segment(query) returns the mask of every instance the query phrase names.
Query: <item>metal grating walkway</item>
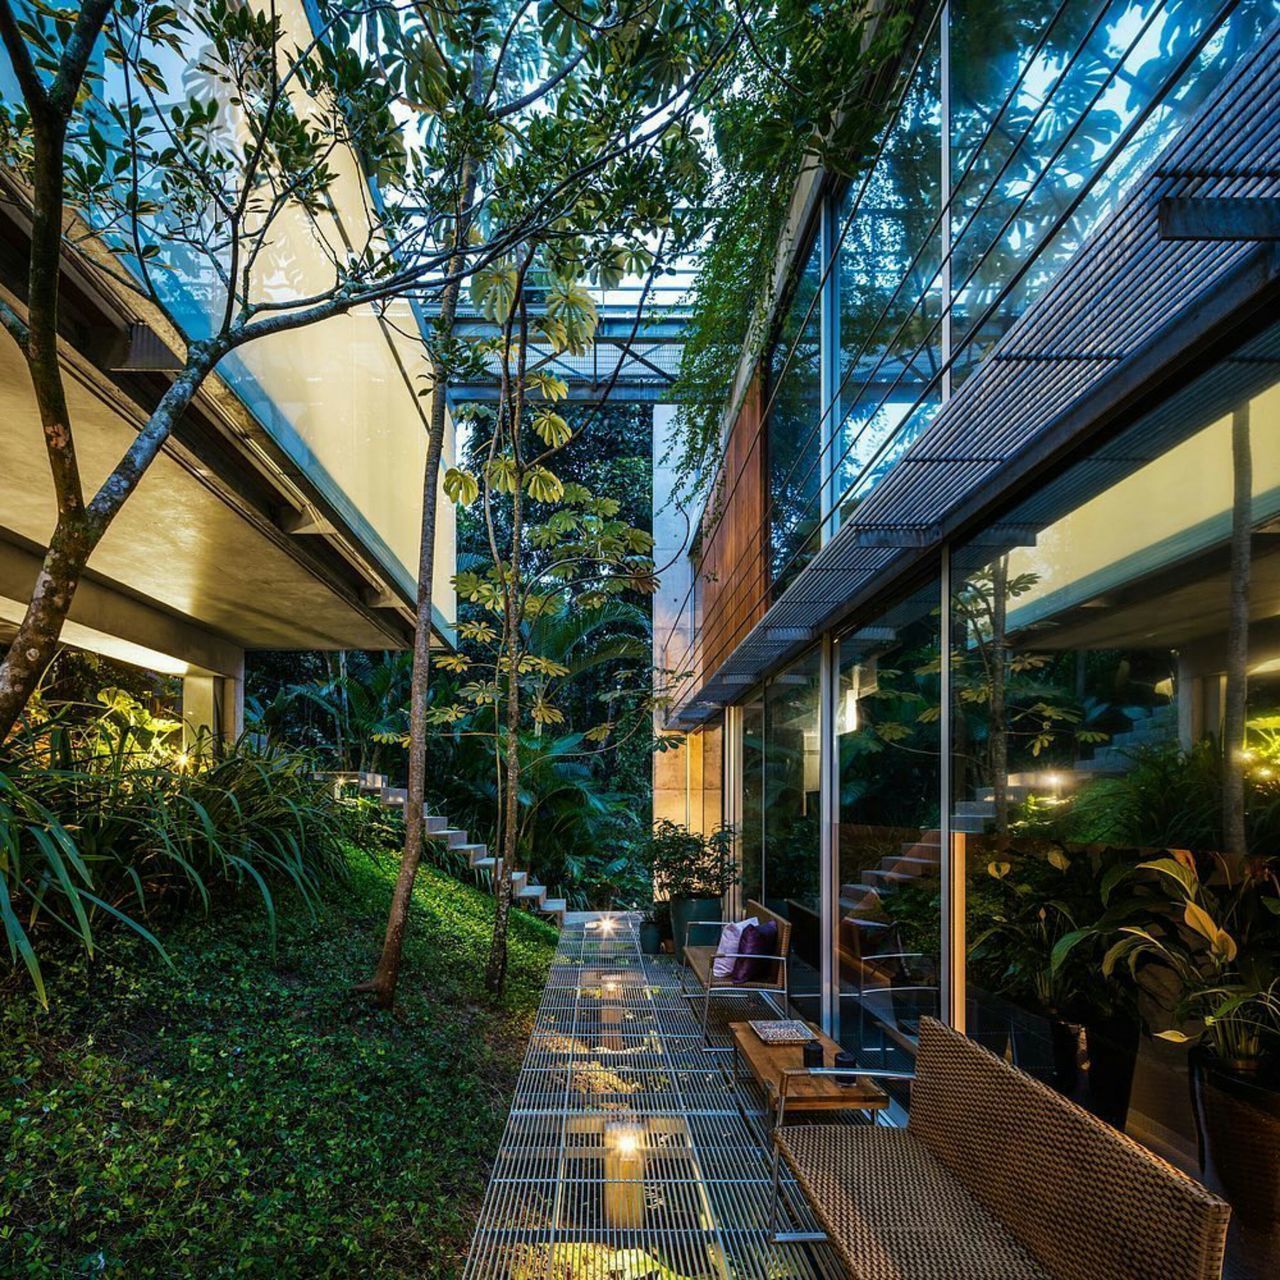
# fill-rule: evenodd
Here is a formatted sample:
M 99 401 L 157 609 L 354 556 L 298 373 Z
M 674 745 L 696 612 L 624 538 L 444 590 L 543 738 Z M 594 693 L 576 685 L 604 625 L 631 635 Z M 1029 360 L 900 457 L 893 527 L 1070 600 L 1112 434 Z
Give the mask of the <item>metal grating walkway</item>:
M 464 1275 L 467 1280 L 819 1280 L 844 1274 L 826 1246 L 773 1244 L 769 1238 L 770 1158 L 760 1093 L 732 1080 L 731 1055 L 705 1052 L 697 1014 L 681 993 L 679 971 L 670 959 L 645 957 L 639 952 L 635 917 L 613 916 L 566 925 L 550 972 Z M 725 1020 L 777 1015 L 755 997 L 712 1001 L 712 1036 L 723 1044 Z M 792 1188 L 783 1184 L 791 1222 L 804 1231 L 815 1227 Z

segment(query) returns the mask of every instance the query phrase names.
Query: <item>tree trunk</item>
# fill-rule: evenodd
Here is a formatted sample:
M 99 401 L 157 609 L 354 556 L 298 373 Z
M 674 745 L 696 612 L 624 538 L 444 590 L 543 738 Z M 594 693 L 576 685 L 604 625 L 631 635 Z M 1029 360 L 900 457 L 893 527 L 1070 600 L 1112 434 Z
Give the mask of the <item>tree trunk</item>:
M 1247 403 L 1235 411 L 1232 419 L 1233 493 L 1226 684 L 1223 737 L 1223 823 L 1225 852 L 1243 858 L 1248 854 L 1244 793 L 1244 761 L 1242 757 L 1246 739 L 1248 642 L 1252 519 L 1252 467 L 1249 410 Z
M 438 355 L 431 356 L 432 394 L 429 442 L 424 468 L 422 525 L 417 592 L 417 608 L 410 695 L 407 795 L 404 810 L 405 834 L 402 857 L 390 907 L 382 952 L 374 977 L 356 988 L 371 993 L 377 1006 L 389 1009 L 394 1003 L 413 888 L 423 849 L 428 695 L 429 688 L 435 537 L 440 465 L 444 439 L 448 369 Z M 461 172 L 462 186 L 455 236 L 456 250 L 449 263 L 449 275 L 458 277 L 465 263 L 466 233 L 475 194 L 474 167 L 468 161 Z M 446 341 L 451 338 L 461 285 L 455 277 L 442 293 L 437 329 Z
M 520 718 L 519 687 L 521 651 L 520 614 L 516 607 L 516 600 L 522 588 L 521 555 L 523 499 L 518 483 L 513 498 L 511 570 L 505 596 L 505 623 L 509 663 L 506 726 L 507 737 L 505 757 L 505 796 L 502 812 L 500 858 L 494 883 L 495 901 L 494 929 L 486 972 L 486 988 L 493 993 L 501 996 L 505 985 L 508 958 L 507 939 L 512 893 L 512 872 L 517 846 L 520 765 L 519 756 L 519 728 Z M 519 415 L 513 415 L 513 433 L 519 430 Z
M 1008 789 L 1008 754 L 1006 689 L 1007 651 L 1007 558 L 1002 556 L 995 561 L 992 571 L 992 616 L 993 620 L 990 715 L 990 750 L 996 830 L 1001 837 L 1007 836 L 1009 816 Z
M 495 912 L 490 954 L 486 970 L 486 988 L 493 993 L 501 996 L 505 985 L 508 958 L 507 939 L 512 893 L 512 873 L 517 845 L 517 824 L 520 769 L 519 756 L 519 692 L 518 657 L 513 649 L 512 669 L 509 675 L 508 701 L 506 718 L 507 739 L 505 757 L 505 792 L 500 860 L 495 878 Z
M 141 451 L 135 446 L 108 478 L 86 509 L 76 501 L 63 505 L 30 600 L 14 640 L 0 665 L 0 742 L 12 731 L 57 649 L 59 639 L 87 561 L 177 421 L 192 400 L 217 357 L 210 348 L 193 348 L 187 367 L 169 387 L 138 439 L 146 444 Z M 46 441 L 51 458 L 63 448 L 73 453 L 71 425 L 68 419 L 65 429 Z M 43 404 L 42 386 L 32 370 L 37 399 Z M 61 401 L 61 374 L 57 379 Z

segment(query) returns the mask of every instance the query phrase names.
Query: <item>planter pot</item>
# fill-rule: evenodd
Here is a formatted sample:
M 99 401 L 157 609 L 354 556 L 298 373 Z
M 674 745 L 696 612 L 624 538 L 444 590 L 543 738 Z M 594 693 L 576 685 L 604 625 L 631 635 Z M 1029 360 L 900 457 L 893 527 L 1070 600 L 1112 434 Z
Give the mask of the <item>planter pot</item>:
M 1052 1074 L 1050 1082 L 1055 1089 L 1066 1097 L 1079 1101 L 1088 1062 L 1085 1029 L 1082 1024 L 1052 1017 L 1050 1021 L 1050 1038 L 1052 1053 Z
M 1280 1082 L 1276 1072 L 1234 1071 L 1197 1048 L 1190 1057 L 1190 1082 L 1201 1155 L 1201 1169 L 1210 1185 L 1218 1186 L 1233 1209 L 1233 1259 L 1245 1277 L 1272 1277 L 1280 1273 Z
M 662 934 L 660 926 L 653 922 L 646 922 L 640 925 L 639 934 L 639 943 L 642 953 L 646 955 L 656 955 L 661 952 Z
M 722 917 L 722 901 L 720 897 L 710 898 L 671 898 L 671 912 L 674 942 L 674 952 L 678 961 L 683 963 L 683 950 L 688 925 L 695 921 L 720 921 Z M 701 941 L 714 939 L 712 930 L 696 930 L 696 934 L 705 936 L 705 940 L 695 935 L 694 944 L 698 946 Z
M 1140 1024 L 1136 1016 L 1119 1016 L 1089 1020 L 1085 1027 L 1088 1067 L 1084 1104 L 1092 1113 L 1123 1132 L 1127 1119 L 1140 1041 Z

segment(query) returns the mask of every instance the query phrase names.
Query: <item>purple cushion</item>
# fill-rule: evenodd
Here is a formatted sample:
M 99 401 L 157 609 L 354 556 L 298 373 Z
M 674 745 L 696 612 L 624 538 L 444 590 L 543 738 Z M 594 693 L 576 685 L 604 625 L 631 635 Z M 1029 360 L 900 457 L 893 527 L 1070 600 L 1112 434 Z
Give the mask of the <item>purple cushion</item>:
M 778 946 L 778 929 L 775 921 L 767 920 L 762 924 L 746 928 L 739 937 L 738 946 L 739 957 L 733 970 L 733 982 L 738 983 L 771 981 L 776 970 L 776 961 L 772 959 L 759 959 L 760 956 L 776 956 Z

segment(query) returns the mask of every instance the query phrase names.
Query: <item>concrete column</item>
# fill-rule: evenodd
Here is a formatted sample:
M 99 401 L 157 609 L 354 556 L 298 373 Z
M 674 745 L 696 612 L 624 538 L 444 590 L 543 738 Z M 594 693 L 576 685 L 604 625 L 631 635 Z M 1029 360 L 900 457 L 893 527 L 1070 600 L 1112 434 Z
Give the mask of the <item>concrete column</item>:
M 225 741 L 232 744 L 244 733 L 244 659 L 242 653 L 237 669 L 222 678 L 221 730 Z
M 677 697 L 687 683 L 677 675 L 692 666 L 688 652 L 693 633 L 691 565 L 688 555 L 692 522 L 671 498 L 676 476 L 670 463 L 664 461 L 674 440 L 676 409 L 671 405 L 655 405 L 653 411 L 652 531 L 655 542 L 653 555 L 660 572 L 660 584 L 652 599 L 652 634 L 655 693 Z M 653 820 L 666 819 L 694 829 L 701 828 L 701 735 L 685 736 L 681 746 L 653 754 Z M 655 711 L 655 729 L 665 730 L 665 713 Z M 695 776 L 698 783 L 696 792 L 690 785 Z
M 182 717 L 184 725 L 184 745 L 191 749 L 202 743 L 207 745 L 212 739 L 231 744 L 239 737 L 244 727 L 244 663 L 241 655 L 234 671 L 225 675 L 191 674 L 182 677 Z
M 187 675 L 182 678 L 182 710 L 184 747 L 191 750 L 207 746 L 211 740 L 219 736 L 222 707 L 221 678 L 213 675 Z

